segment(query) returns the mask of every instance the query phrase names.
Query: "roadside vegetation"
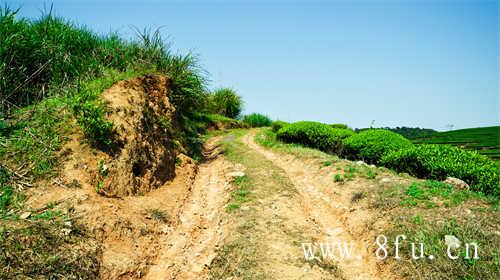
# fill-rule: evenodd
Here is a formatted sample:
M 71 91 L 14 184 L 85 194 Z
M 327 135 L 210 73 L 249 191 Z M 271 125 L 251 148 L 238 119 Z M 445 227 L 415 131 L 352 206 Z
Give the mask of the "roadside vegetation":
M 251 127 L 262 127 L 269 126 L 272 124 L 272 120 L 267 116 L 259 113 L 252 113 L 248 115 L 246 115 L 242 118 L 242 122 L 248 126 Z
M 278 139 L 288 143 L 295 143 L 314 148 L 352 160 L 361 160 L 370 164 L 378 164 L 392 169 L 398 172 L 404 172 L 417 177 L 441 180 L 451 177 L 461 179 L 471 186 L 472 190 L 488 194 L 499 195 L 500 171 L 494 162 L 486 157 L 475 152 L 445 145 L 414 145 L 411 141 L 396 133 L 382 129 L 374 129 L 364 130 L 358 133 L 344 128 L 334 128 L 330 125 L 314 122 L 301 121 L 281 127 L 276 133 Z
M 243 107 L 243 101 L 241 97 L 237 93 L 234 89 L 228 88 L 219 88 L 214 91 L 210 95 L 210 101 L 212 106 L 211 111 L 215 114 L 221 115 L 230 118 L 235 119 L 239 117 Z
M 342 149 L 342 140 L 354 134 L 354 132 L 348 129 L 342 128 L 334 128 L 326 124 L 315 122 L 302 121 L 287 125 L 279 130 L 278 129 L 277 136 L 278 138 L 286 142 L 298 143 L 324 151 L 332 153 L 339 153 Z
M 401 135 L 408 139 L 412 140 L 420 138 L 427 137 L 433 135 L 438 132 L 438 131 L 431 129 L 415 127 L 408 127 L 402 126 L 404 127 L 393 127 L 395 128 L 387 127 L 382 127 L 377 129 L 380 129 L 387 130 Z M 359 128 L 354 130 L 357 132 L 360 132 L 365 130 L 374 129 L 372 128 Z
M 436 133 L 424 136 L 420 136 L 413 139 L 414 143 L 431 144 L 448 144 L 460 147 L 469 150 L 474 150 L 481 154 L 489 157 L 496 161 L 500 161 L 500 126 L 494 126 L 490 127 L 486 127 L 463 129 Z
M 497 227 L 499 199 L 497 194 L 485 194 L 476 190 L 467 190 L 436 180 L 422 180 L 403 174 L 399 174 L 389 169 L 341 159 L 334 155 L 306 147 L 300 144 L 282 142 L 271 129 L 263 129 L 256 133 L 256 142 L 263 146 L 283 154 L 292 154 L 309 165 L 316 163 L 320 170 L 327 170 L 337 197 L 338 192 L 348 192 L 356 185 L 356 190 L 352 195 L 351 201 L 360 207 L 364 204 L 371 212 L 380 213 L 374 224 L 381 219 L 387 221 L 382 228 L 377 228 L 376 235 L 383 234 L 393 243 L 397 235 L 403 234 L 407 239 L 401 244 L 399 253 L 403 260 L 394 260 L 395 253 L 393 244 L 388 247 L 389 258 L 385 260 L 394 274 L 406 279 L 480 279 L 496 279 L 499 267 L 500 238 Z M 434 260 L 415 260 L 411 258 L 411 242 L 421 242 L 425 244 L 425 258 L 433 254 Z M 447 258 L 445 237 L 451 235 L 461 241 L 461 247 L 451 253 L 460 257 L 454 261 Z M 479 248 L 479 259 L 466 259 L 465 243 L 476 243 Z M 461 150 L 457 153 L 469 152 Z
M 225 96 L 233 96 L 230 100 L 212 100 L 207 88 L 207 74 L 199 65 L 197 57 L 189 53 L 181 54 L 172 53 L 169 44 L 162 39 L 159 30 L 137 30 L 136 40 L 126 40 L 114 33 L 99 35 L 85 28 L 53 15 L 50 11 L 35 19 L 20 18 L 16 10 L 2 5 L 0 13 L 0 155 L 2 159 L 0 167 L 0 263 L 3 268 L 0 272 L 0 278 L 33 277 L 64 278 L 87 279 L 96 278 L 99 272 L 98 261 L 99 248 L 94 242 L 92 235 L 75 226 L 76 219 L 69 213 L 61 213 L 52 205 L 39 209 L 27 209 L 24 205 L 26 188 L 34 187 L 40 182 L 51 182 L 58 174 L 65 143 L 76 133 L 82 132 L 87 140 L 94 148 L 110 153 L 117 144 L 114 137 L 116 127 L 107 117 L 107 105 L 102 101 L 101 93 L 118 81 L 151 74 L 161 74 L 168 77 L 169 102 L 175 107 L 172 121 L 178 130 L 169 134 L 178 149 L 196 159 L 201 157 L 201 140 L 200 133 L 212 126 L 240 127 L 241 123 L 234 119 L 242 110 L 241 98 L 233 91 L 225 89 Z M 164 129 L 170 129 L 169 123 L 164 121 Z M 215 108 L 208 104 L 217 104 Z M 220 95 L 220 90 L 213 95 Z

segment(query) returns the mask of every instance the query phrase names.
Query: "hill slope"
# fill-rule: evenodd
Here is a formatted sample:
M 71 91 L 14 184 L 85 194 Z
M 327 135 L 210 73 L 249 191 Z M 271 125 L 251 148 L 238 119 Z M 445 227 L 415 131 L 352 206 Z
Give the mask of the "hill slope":
M 489 127 L 472 128 L 436 133 L 426 137 L 420 138 L 414 140 L 415 143 L 449 144 L 461 147 L 467 149 L 476 150 L 480 153 L 488 156 L 497 161 L 500 160 L 500 126 L 493 126 Z

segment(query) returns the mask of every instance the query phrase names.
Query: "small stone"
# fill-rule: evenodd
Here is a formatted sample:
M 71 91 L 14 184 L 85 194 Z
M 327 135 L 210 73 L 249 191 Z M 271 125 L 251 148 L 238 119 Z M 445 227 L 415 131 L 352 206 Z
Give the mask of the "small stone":
M 250 210 L 250 207 L 248 206 L 243 206 L 239 209 L 242 211 L 246 211 Z
M 198 257 L 201 255 L 198 251 L 196 254 L 195 252 L 195 256 Z
M 67 236 L 71 233 L 71 229 L 67 228 L 63 228 L 62 230 L 61 228 L 61 232 L 65 235 Z
M 30 218 L 31 212 L 25 212 L 23 213 L 18 217 L 23 220 L 24 220 L 28 218 L 29 216 Z
M 384 178 L 382 178 L 379 182 L 382 184 L 386 184 L 391 183 L 392 180 L 386 177 Z
M 448 247 L 449 246 L 452 244 L 457 244 L 459 247 L 461 244 L 461 243 L 458 238 L 452 235 L 445 235 L 445 243 Z M 456 247 L 458 246 L 453 246 Z
M 363 161 L 357 161 L 356 164 L 362 166 L 360 165 L 364 165 L 367 164 Z
M 470 187 L 469 186 L 467 183 L 460 179 L 452 177 L 448 177 L 444 182 L 444 183 L 452 185 L 456 187 L 457 189 L 462 190 L 469 190 Z
M 236 171 L 234 172 L 230 172 L 228 175 L 228 176 L 233 178 L 244 177 L 245 175 L 245 173 L 240 171 Z
M 71 221 L 68 221 L 64 222 L 64 225 L 69 228 L 73 227 L 72 226 L 72 222 Z
M 161 232 L 164 234 L 168 234 L 171 230 L 171 228 L 167 225 L 165 225 L 161 227 Z

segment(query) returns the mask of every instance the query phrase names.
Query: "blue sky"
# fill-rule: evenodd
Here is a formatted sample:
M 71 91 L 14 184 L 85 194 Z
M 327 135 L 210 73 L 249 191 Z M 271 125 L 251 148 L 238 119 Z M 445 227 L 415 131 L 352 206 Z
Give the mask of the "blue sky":
M 345 123 L 353 127 L 366 127 L 375 119 L 375 126 L 416 126 L 444 130 L 447 124 L 453 124 L 455 128 L 500 125 L 499 52 L 500 24 L 499 20 L 500 4 L 495 1 L 273 1 L 61 1 L 53 0 L 55 14 L 102 33 L 117 31 L 125 37 L 133 37 L 131 27 L 161 27 L 164 34 L 169 35 L 175 49 L 183 52 L 191 51 L 199 55 L 203 67 L 210 73 L 211 87 L 226 86 L 235 88 L 245 99 L 245 112 L 262 112 L 274 118 L 288 121 L 313 120 L 331 123 Z M 8 1 L 12 7 L 21 6 L 20 15 L 28 17 L 39 17 L 45 1 L 28 1 Z

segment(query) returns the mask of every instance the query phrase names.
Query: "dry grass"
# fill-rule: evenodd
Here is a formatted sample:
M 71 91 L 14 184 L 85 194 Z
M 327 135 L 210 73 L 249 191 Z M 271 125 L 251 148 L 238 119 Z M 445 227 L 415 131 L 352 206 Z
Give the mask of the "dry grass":
M 49 279 L 94 279 L 98 277 L 100 251 L 96 242 L 88 237 L 85 232 L 74 226 L 68 226 L 57 222 L 41 221 L 27 221 L 5 222 L 0 228 L 0 242 L 1 246 L 0 263 L 2 267 L 0 271 L 0 279 L 18 279 L 22 278 Z

